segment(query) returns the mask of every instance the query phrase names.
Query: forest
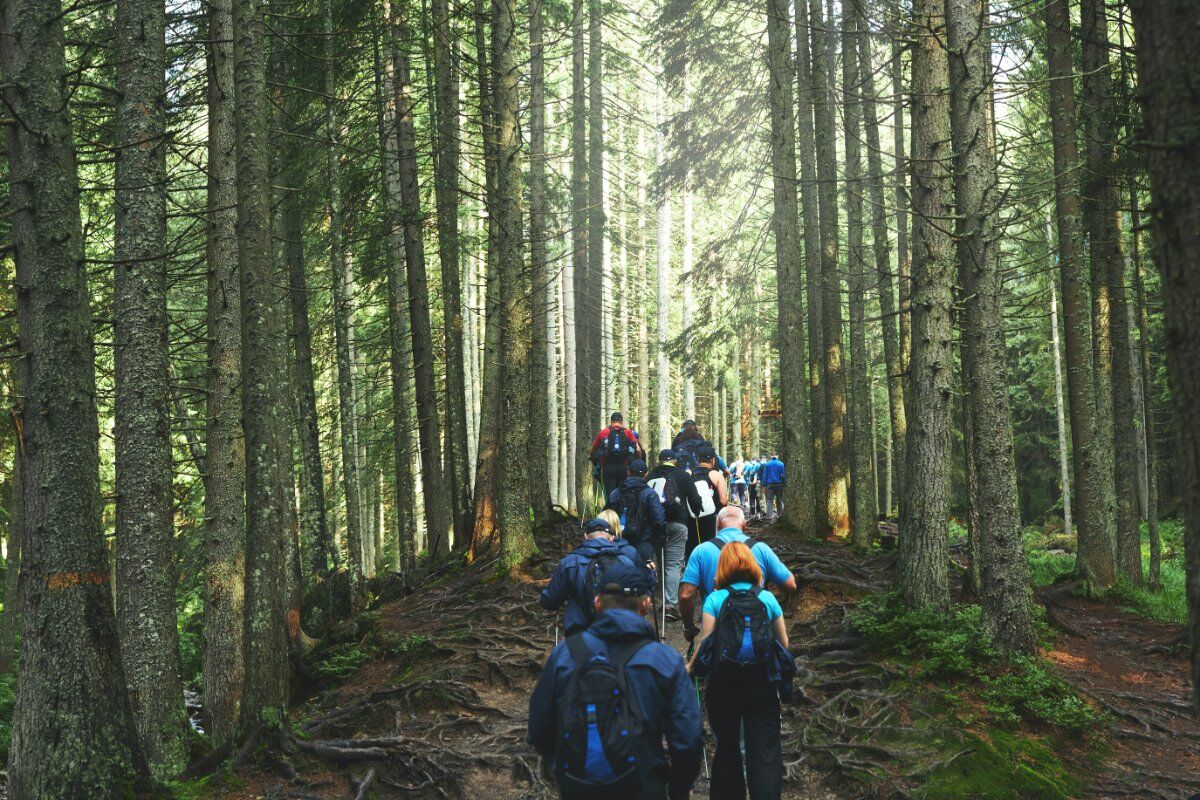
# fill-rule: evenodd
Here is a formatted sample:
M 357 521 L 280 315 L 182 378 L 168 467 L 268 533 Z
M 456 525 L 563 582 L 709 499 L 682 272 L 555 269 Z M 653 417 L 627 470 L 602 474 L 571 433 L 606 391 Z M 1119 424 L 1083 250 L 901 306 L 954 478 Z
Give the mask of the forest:
M 4 550 L 0 626 L 0 796 L 18 799 L 557 797 L 549 766 L 524 742 L 529 694 L 560 634 L 536 594 L 606 500 L 592 441 L 620 411 L 653 465 L 689 419 L 728 463 L 779 454 L 787 468 L 780 517 L 750 519 L 800 583 L 784 604 L 798 698 L 781 711 L 785 798 L 1182 798 L 1200 792 L 1200 205 L 1200 28 L 1195 0 L 39 0 L 1 0 L 0 53 L 5 200 L 0 201 L 0 544 Z M 674 624 L 661 637 L 682 652 L 688 647 Z

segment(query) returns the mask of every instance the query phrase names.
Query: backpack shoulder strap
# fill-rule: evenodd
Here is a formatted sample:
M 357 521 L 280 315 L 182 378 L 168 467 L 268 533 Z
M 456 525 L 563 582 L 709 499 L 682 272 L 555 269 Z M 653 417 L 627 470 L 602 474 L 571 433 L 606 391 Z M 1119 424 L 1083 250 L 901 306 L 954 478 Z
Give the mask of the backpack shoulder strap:
M 582 633 L 578 633 L 566 638 L 565 642 L 570 653 L 578 668 L 585 666 L 592 658 L 594 654 L 592 652 L 584 642 Z

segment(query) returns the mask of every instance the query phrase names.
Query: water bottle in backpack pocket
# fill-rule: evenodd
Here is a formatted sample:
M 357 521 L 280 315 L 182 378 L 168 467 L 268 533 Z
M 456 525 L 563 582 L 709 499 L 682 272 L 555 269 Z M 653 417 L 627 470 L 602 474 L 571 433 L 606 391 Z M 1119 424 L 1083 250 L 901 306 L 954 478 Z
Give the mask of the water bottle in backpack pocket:
M 558 739 L 555 756 L 555 770 L 562 798 L 620 797 L 624 791 L 636 796 L 653 771 L 662 765 L 661 756 L 646 736 L 642 710 L 626 679 L 626 664 L 650 639 L 642 639 L 610 646 L 608 657 L 592 653 L 580 633 L 567 639 L 566 644 L 576 666 L 556 704 Z
M 604 443 L 605 463 L 622 463 L 633 457 L 637 451 L 636 445 L 631 441 L 623 428 L 610 427 Z
M 765 676 L 768 660 L 771 656 L 774 637 L 773 625 L 766 606 L 758 596 L 762 589 L 756 586 L 751 589 L 731 589 L 718 614 L 713 635 L 715 651 L 713 661 L 713 669 L 717 671 L 757 675 L 760 669 Z

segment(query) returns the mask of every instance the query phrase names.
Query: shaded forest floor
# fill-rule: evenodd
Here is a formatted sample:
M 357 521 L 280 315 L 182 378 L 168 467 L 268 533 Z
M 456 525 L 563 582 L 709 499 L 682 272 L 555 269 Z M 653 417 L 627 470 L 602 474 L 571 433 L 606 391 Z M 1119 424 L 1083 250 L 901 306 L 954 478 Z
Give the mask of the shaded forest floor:
M 1040 798 L 1185 798 L 1200 790 L 1200 725 L 1187 715 L 1184 652 L 1166 645 L 1179 631 L 1073 595 L 1069 585 L 1052 586 L 1039 593 L 1056 634 L 1043 653 L 1057 674 L 1078 691 L 1098 720 L 1089 731 L 1072 732 L 1034 721 L 998 716 L 984 682 L 927 680 L 914 662 L 881 652 L 851 624 L 861 598 L 883 591 L 890 582 L 893 554 L 860 555 L 841 544 L 793 541 L 758 529 L 799 577 L 802 590 L 785 605 L 800 670 L 797 703 L 783 708 L 787 798 L 923 797 Z M 360 798 L 553 798 L 538 756 L 523 743 L 528 697 L 555 638 L 554 618 L 539 607 L 536 594 L 558 557 L 576 541 L 566 529 L 539 542 L 542 553 L 519 579 L 495 578 L 490 563 L 449 572 L 421 591 L 378 606 L 359 627 L 360 637 L 326 651 L 314 668 L 323 684 L 294 714 L 295 743 L 283 759 L 260 752 L 233 771 L 178 787 L 179 798 Z M 683 651 L 682 631 L 677 622 L 668 629 L 668 641 Z M 703 772 L 693 796 L 708 797 Z

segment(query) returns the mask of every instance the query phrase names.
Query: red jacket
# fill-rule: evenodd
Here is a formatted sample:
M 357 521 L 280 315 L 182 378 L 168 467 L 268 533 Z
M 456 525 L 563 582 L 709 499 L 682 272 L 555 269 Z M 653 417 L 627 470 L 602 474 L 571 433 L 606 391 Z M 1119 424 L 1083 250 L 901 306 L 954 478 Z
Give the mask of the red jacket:
M 640 443 L 631 430 L 620 424 L 607 426 L 600 430 L 591 443 L 590 456 L 594 460 L 598 449 L 602 446 L 613 428 L 623 431 L 628 442 L 634 446 L 638 454 L 643 453 Z M 605 460 L 606 456 L 602 456 L 599 463 L 603 464 Z

